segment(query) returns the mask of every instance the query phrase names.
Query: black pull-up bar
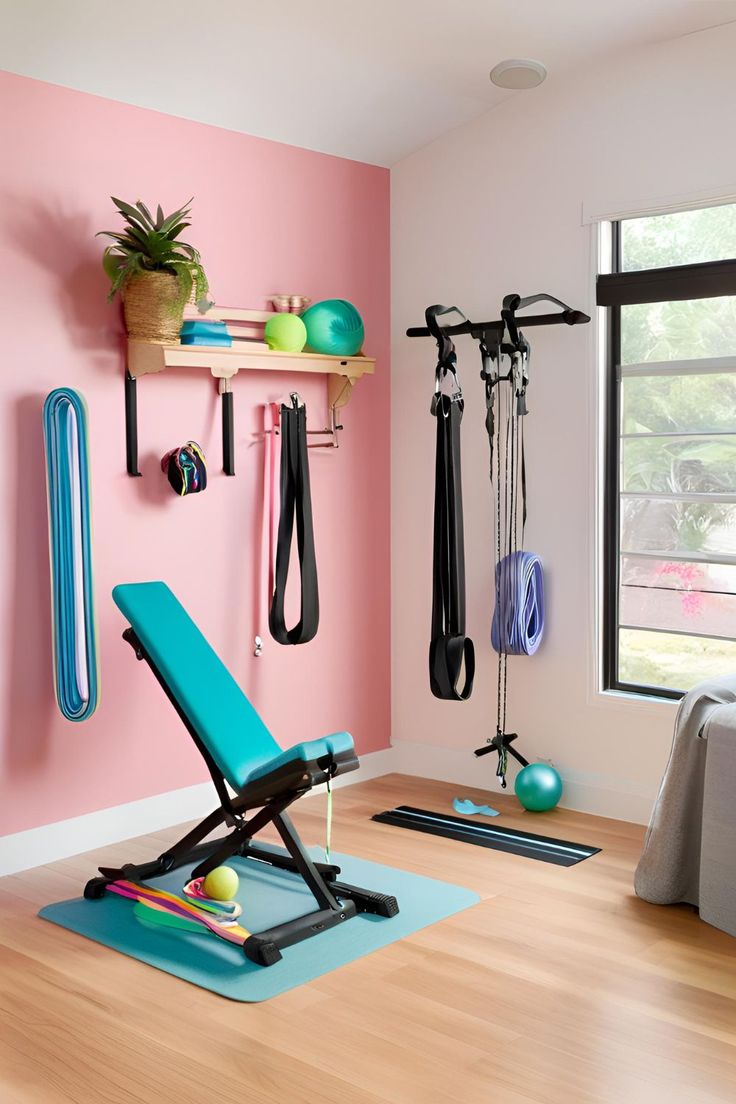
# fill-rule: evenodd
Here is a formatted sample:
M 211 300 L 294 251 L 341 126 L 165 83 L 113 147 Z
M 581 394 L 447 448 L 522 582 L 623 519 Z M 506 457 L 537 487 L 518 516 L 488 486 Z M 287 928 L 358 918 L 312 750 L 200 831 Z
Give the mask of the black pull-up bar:
M 544 293 L 523 298 L 516 294 L 508 295 L 503 299 L 504 315 L 510 314 L 515 318 L 517 325 L 524 328 L 563 324 L 571 326 L 588 323 L 591 317 L 581 311 L 575 310 L 554 297 Z M 437 327 L 441 332 L 450 337 L 467 333 L 477 339 L 491 334 L 502 335 L 507 326 L 506 318 L 496 320 L 476 323 L 466 319 L 453 325 Z M 563 308 L 560 312 L 516 317 L 515 311 L 541 301 L 549 301 L 557 304 Z M 438 336 L 429 327 L 409 327 L 406 332 L 408 337 L 417 337 Z M 447 312 L 452 309 L 458 308 L 446 308 Z

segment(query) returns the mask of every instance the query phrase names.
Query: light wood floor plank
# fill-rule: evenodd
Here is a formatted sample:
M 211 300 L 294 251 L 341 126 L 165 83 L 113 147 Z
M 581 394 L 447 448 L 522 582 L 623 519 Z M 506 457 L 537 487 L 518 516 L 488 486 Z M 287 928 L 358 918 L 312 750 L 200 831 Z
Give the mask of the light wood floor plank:
M 100 862 L 142 859 L 157 854 L 182 832 L 176 828 L 0 880 L 0 1104 L 209 1104 L 213 1100 L 258 1104 L 510 1104 L 733 1104 L 736 1094 L 736 942 L 702 922 L 690 907 L 654 908 L 636 899 L 630 886 L 644 831 L 637 826 L 559 809 L 541 819 L 522 812 L 512 796 L 492 796 L 505 824 L 604 848 L 602 854 L 568 869 L 371 822 L 372 813 L 403 803 L 449 812 L 456 789 L 443 783 L 393 775 L 340 790 L 335 795 L 334 849 L 473 888 L 482 898 L 480 905 L 262 1005 L 234 1004 L 35 918 L 42 904 L 76 894 Z M 324 840 L 324 799 L 304 801 L 294 817 L 307 842 Z M 487 792 L 464 789 L 462 795 L 487 800 Z

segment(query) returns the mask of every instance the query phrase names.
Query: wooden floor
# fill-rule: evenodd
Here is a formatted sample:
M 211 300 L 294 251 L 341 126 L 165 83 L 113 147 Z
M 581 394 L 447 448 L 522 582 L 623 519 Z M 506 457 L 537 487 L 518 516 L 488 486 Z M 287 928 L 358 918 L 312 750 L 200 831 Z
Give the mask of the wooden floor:
M 0 1104 L 149 1104 L 482 1104 L 701 1104 L 736 1101 L 736 941 L 702 922 L 689 907 L 650 907 L 632 896 L 632 876 L 644 829 L 619 822 L 558 810 L 543 819 L 517 813 L 512 797 L 494 800 L 505 814 L 502 823 L 602 847 L 603 853 L 568 869 L 370 822 L 371 813 L 403 803 L 447 811 L 456 787 L 393 775 L 337 791 L 334 846 L 339 850 L 472 887 L 483 897 L 480 905 L 262 1005 L 232 1003 L 35 918 L 41 904 L 75 895 L 101 859 L 134 860 L 159 852 L 176 833 L 167 832 L 0 880 Z M 324 799 L 313 798 L 294 817 L 308 843 L 323 839 Z M 462 790 L 480 801 L 488 793 Z

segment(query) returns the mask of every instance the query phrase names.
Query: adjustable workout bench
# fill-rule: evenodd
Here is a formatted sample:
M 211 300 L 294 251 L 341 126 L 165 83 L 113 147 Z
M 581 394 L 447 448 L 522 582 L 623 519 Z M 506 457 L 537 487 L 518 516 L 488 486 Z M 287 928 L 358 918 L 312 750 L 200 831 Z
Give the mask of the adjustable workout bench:
M 112 596 L 131 626 L 122 634 L 140 660 L 146 661 L 205 759 L 221 805 L 156 860 L 141 865 L 127 864 L 119 868 L 99 867 L 100 874 L 85 885 L 84 896 L 90 900 L 102 897 L 109 882 L 123 879 L 140 883 L 200 859 L 191 877 L 201 877 L 234 856 L 253 859 L 301 876 L 317 901 L 317 910 L 251 936 L 243 943 L 246 957 L 265 967 L 281 959 L 281 950 L 364 912 L 390 918 L 399 912 L 396 898 L 339 882 L 340 867 L 312 861 L 284 810 L 315 786 L 359 766 L 351 736 L 344 732 L 297 745 L 282 752 L 256 711 L 170 589 L 162 581 L 116 586 Z M 253 837 L 269 823 L 274 825 L 286 849 L 253 842 Z M 231 829 L 227 836 L 201 842 L 222 823 Z M 248 820 L 245 814 L 258 809 Z

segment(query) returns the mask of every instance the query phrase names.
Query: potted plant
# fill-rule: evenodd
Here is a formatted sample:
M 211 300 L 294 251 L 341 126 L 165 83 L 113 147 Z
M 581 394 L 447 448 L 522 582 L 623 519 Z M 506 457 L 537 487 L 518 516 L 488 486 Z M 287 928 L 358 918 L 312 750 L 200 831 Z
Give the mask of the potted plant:
M 188 220 L 191 201 L 167 217 L 159 204 L 155 219 L 141 200 L 132 205 L 111 196 L 125 224 L 121 232 L 103 231 L 99 233 L 114 240 L 105 248 L 102 264 L 111 281 L 109 301 L 120 291 L 123 302 L 126 328 L 130 338 L 163 344 L 175 342 L 179 339 L 185 305 L 192 298 L 198 303 L 204 299 L 208 290 L 208 283 L 198 251 L 192 246 L 179 240 L 179 234 L 191 224 Z

